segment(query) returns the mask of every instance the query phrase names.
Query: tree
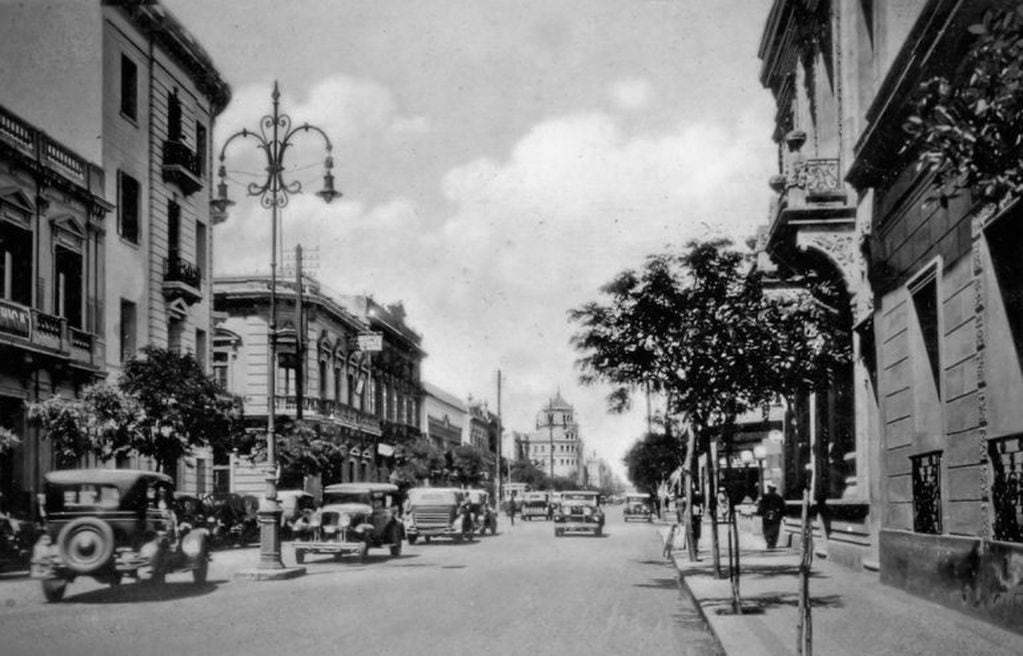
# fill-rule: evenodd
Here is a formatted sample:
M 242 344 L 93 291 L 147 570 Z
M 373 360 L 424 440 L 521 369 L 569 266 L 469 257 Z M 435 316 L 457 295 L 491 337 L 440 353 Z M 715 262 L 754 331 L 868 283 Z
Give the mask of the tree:
M 830 298 L 814 296 L 815 287 L 790 296 L 764 295 L 761 275 L 752 267 L 749 256 L 733 250 L 729 241 L 689 242 L 681 254 L 667 253 L 648 257 L 642 271 L 625 270 L 600 291 L 610 298 L 604 303 L 592 302 L 570 312 L 570 319 L 582 326 L 572 342 L 583 355 L 578 362 L 583 384 L 610 383 L 609 408 L 614 412 L 627 408 L 633 392 L 646 389 L 666 394 L 669 414 L 683 414 L 687 427 L 684 470 L 687 496 L 685 530 L 691 532 L 693 462 L 698 452 L 709 453 L 713 439 L 731 440 L 736 415 L 769 403 L 775 394 L 814 384 L 846 353 L 838 353 L 843 340 L 836 334 L 836 312 Z M 712 548 L 716 574 L 721 577 L 720 554 L 716 524 L 715 458 L 706 458 L 709 487 L 706 496 L 713 525 Z M 690 558 L 696 558 L 690 533 Z
M 1023 186 L 1023 35 L 1023 4 L 1016 7 L 986 11 L 981 23 L 968 27 L 975 38 L 953 74 L 935 76 L 922 83 L 914 100 L 913 112 L 904 127 L 912 138 L 909 147 L 917 149 L 921 167 L 934 173 L 933 184 L 943 202 L 965 190 L 976 191 L 989 202 L 1000 202 L 1019 196 Z
M 242 407 L 239 400 L 224 393 L 218 384 L 206 375 L 192 356 L 175 354 L 152 346 L 143 349 L 140 356 L 128 362 L 117 385 L 102 383 L 85 388 L 80 398 L 72 399 L 56 396 L 29 405 L 28 418 L 39 423 L 46 439 L 51 440 L 59 467 L 73 467 L 83 456 L 93 455 L 102 460 L 124 456 L 132 452 L 155 459 L 161 471 L 172 471 L 178 460 L 196 446 L 222 445 L 229 450 L 236 445 L 242 434 Z
M 473 446 L 464 444 L 452 449 L 452 464 L 448 473 L 453 482 L 464 487 L 479 487 L 487 477 L 493 466 L 492 459 Z
M 536 467 L 533 463 L 527 460 L 512 462 L 509 475 L 509 482 L 527 483 L 532 489 L 541 489 L 546 487 L 548 478 L 545 472 Z
M 126 363 L 118 386 L 137 403 L 143 412 L 139 422 L 141 429 L 132 447 L 142 456 L 152 457 L 162 471 L 172 471 L 178 460 L 196 447 L 207 446 L 222 440 L 234 440 L 240 431 L 241 409 L 237 399 L 226 395 L 218 384 L 206 374 L 195 358 L 189 354 L 178 354 L 168 350 L 152 346 L 145 346 L 139 355 Z
M 276 451 L 276 459 L 281 471 L 281 486 L 303 488 L 306 477 L 339 471 L 343 460 L 341 447 L 330 438 L 321 434 L 315 424 L 285 416 L 279 416 L 275 425 Z M 267 441 L 265 432 L 249 432 L 248 437 L 251 441 L 249 450 L 239 449 L 258 460 L 266 458 Z
M 677 439 L 668 432 L 648 432 L 629 449 L 623 459 L 629 479 L 638 490 L 649 493 L 652 498 L 656 498 L 660 484 L 666 479 L 669 473 L 682 466 L 684 459 L 684 452 Z
M 397 447 L 396 459 L 397 463 L 395 468 L 390 477 L 390 481 L 401 488 L 406 489 L 420 485 L 431 478 L 438 472 L 442 472 L 445 464 L 442 452 L 427 439 L 420 437 L 409 443 Z

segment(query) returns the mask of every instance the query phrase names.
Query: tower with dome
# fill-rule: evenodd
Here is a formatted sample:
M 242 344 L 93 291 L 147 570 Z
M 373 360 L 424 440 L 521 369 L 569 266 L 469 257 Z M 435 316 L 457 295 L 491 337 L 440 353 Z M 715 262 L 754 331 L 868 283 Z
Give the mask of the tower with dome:
M 579 434 L 579 426 L 576 420 L 574 407 L 564 400 L 559 389 L 555 396 L 551 398 L 536 412 L 536 430 L 528 436 L 528 442 L 525 446 L 525 454 L 534 466 L 549 476 L 552 470 L 555 477 L 571 479 L 579 483 L 583 481 L 584 444 Z

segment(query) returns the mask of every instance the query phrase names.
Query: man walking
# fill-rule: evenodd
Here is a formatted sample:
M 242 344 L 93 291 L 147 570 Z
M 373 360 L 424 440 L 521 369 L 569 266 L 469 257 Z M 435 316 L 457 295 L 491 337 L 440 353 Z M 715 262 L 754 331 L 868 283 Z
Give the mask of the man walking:
M 781 496 L 776 491 L 776 485 L 772 483 L 767 483 L 767 490 L 761 497 L 758 508 L 758 513 L 762 518 L 762 531 L 768 549 L 774 549 L 778 541 L 781 521 L 784 515 L 785 503 Z
M 507 513 L 509 517 L 510 523 L 513 526 L 515 522 L 516 506 L 516 491 L 513 490 L 508 501 L 507 506 Z

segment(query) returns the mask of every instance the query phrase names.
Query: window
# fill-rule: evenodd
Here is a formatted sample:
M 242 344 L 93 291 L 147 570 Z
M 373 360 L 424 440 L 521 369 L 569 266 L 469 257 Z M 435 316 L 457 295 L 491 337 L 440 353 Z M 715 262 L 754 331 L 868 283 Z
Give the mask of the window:
M 207 229 L 204 223 L 197 221 L 196 226 L 196 264 L 198 269 L 199 279 L 201 280 L 203 275 L 207 270 L 207 252 L 208 248 L 207 241 Z
M 120 111 L 124 116 L 133 120 L 137 120 L 137 91 L 138 87 L 137 76 L 137 66 L 130 58 L 122 54 L 121 59 L 121 68 L 120 72 L 121 76 L 121 102 Z
M 207 463 L 206 459 L 198 458 L 196 460 L 196 494 L 198 495 L 205 494 L 207 490 L 206 480 L 207 476 Z
M 923 343 L 929 363 L 936 391 L 940 398 L 940 359 L 939 355 L 940 337 L 938 322 L 938 305 L 936 275 L 936 270 L 933 270 L 911 289 L 912 298 L 921 332 Z
M 125 299 L 121 299 L 120 304 L 120 361 L 123 363 L 128 361 L 134 356 L 136 349 L 136 304 Z
M 215 381 L 224 389 L 228 389 L 229 377 L 229 353 L 221 351 L 214 351 L 213 356 L 212 374 Z
M 77 328 L 83 328 L 82 294 L 83 288 L 83 267 L 81 254 L 58 245 L 55 249 L 55 264 L 54 309 L 56 315 L 67 319 L 68 325 Z
M 0 220 L 0 298 L 16 302 L 27 306 L 31 305 L 31 288 L 33 272 L 32 250 L 32 233 L 9 222 Z
M 168 96 L 168 140 L 174 142 L 179 142 L 183 141 L 182 126 L 182 108 L 176 90 Z
M 327 381 L 328 370 L 327 363 L 320 360 L 318 368 L 318 374 L 319 378 L 318 383 L 319 398 L 323 400 L 327 398 L 328 380 Z
M 180 256 L 180 236 L 181 222 L 180 218 L 181 212 L 180 207 L 174 200 L 168 201 L 167 214 L 168 212 L 168 252 L 169 258 L 173 261 L 179 260 Z
M 335 401 L 339 403 L 343 401 L 342 390 L 343 370 L 338 367 L 334 367 L 334 393 L 333 397 Z
M 1018 543 L 1023 543 L 1023 489 L 1019 483 L 1023 478 L 1023 436 L 1017 435 L 1011 437 L 988 442 L 988 452 L 993 472 L 993 484 L 991 490 L 994 509 L 994 539 Z
M 199 176 L 203 177 L 207 168 L 207 128 L 201 122 L 197 121 L 195 127 L 196 133 L 196 160 Z
M 934 534 L 942 534 L 941 479 L 940 473 L 941 465 L 941 452 L 935 452 L 912 458 L 912 484 L 914 519 L 914 531 L 919 533 Z
M 182 354 L 184 325 L 185 322 L 181 320 L 171 320 L 168 326 L 168 350 L 178 355 Z
M 195 359 L 205 372 L 207 359 L 207 338 L 206 331 L 200 329 L 196 329 L 195 334 Z
M 139 238 L 140 192 L 139 182 L 124 172 L 119 172 L 118 187 L 119 185 L 118 196 L 119 201 L 118 210 L 118 231 L 121 237 L 137 245 Z

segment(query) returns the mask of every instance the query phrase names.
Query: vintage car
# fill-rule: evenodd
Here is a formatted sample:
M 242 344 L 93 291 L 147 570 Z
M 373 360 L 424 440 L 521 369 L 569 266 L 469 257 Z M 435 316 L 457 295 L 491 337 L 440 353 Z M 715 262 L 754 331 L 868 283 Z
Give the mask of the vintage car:
M 522 501 L 521 516 L 523 520 L 531 520 L 538 517 L 542 519 L 550 519 L 550 511 L 551 507 L 546 492 L 526 492 Z
M 561 493 L 560 503 L 554 514 L 555 530 L 555 536 L 560 537 L 567 533 L 589 533 L 598 537 L 602 535 L 605 517 L 599 503 L 599 493 L 590 491 L 566 491 Z
M 323 504 L 318 510 L 295 522 L 293 526 L 295 561 L 302 564 L 307 553 L 332 554 L 338 561 L 346 554 L 354 554 L 363 562 L 367 557 L 369 548 L 388 546 L 393 557 L 401 555 L 404 530 L 398 515 L 398 488 L 393 484 L 364 482 L 328 485 L 323 491 Z
M 121 469 L 56 470 L 45 475 L 45 502 L 41 509 L 45 525 L 43 534 L 34 546 L 31 561 L 31 576 L 41 580 L 44 595 L 48 602 L 59 602 L 63 597 L 67 584 L 79 576 L 90 576 L 103 583 L 117 586 L 125 575 L 141 580 L 143 571 L 151 582 L 162 583 L 167 573 L 178 571 L 191 571 L 194 583 L 202 585 L 206 581 L 209 559 L 206 531 L 200 529 L 192 530 L 185 524 L 179 524 L 174 508 L 174 482 L 169 476 L 156 472 Z
M 497 512 L 490 504 L 490 496 L 487 491 L 479 489 L 471 489 L 467 491 L 467 499 L 474 522 L 475 531 L 480 535 L 485 535 L 488 529 L 493 536 L 497 533 Z
M 624 520 L 627 522 L 631 520 L 652 521 L 652 515 L 650 503 L 650 495 L 646 493 L 630 493 L 625 496 L 623 512 Z
M 405 517 L 405 530 L 409 543 L 413 544 L 421 537 L 427 542 L 436 537 L 450 538 L 457 542 L 472 540 L 473 528 L 467 514 L 466 491 L 455 488 L 427 488 L 421 487 L 408 490 L 407 497 L 407 511 Z

